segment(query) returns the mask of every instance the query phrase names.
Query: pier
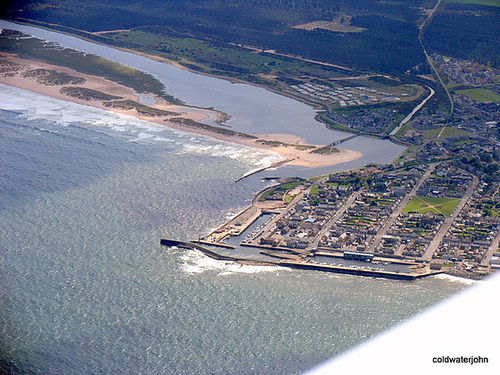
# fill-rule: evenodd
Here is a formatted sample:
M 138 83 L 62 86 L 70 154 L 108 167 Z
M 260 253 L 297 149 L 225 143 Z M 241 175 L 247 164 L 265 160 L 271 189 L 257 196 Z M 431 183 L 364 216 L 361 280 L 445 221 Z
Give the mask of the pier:
M 262 210 L 254 205 L 252 205 L 220 227 L 206 236 L 198 240 L 198 242 L 208 244 L 221 244 L 227 246 L 232 246 L 222 243 L 223 240 L 231 236 L 238 236 L 242 234 L 250 225 L 262 215 Z
M 406 273 L 369 269 L 358 267 L 351 267 L 345 266 L 314 263 L 310 259 L 290 256 L 276 257 L 277 260 L 260 260 L 224 255 L 194 243 L 167 239 L 161 239 L 160 244 L 169 247 L 175 247 L 190 250 L 197 250 L 209 257 L 216 260 L 229 261 L 241 264 L 264 266 L 277 266 L 308 270 L 361 276 L 403 280 L 413 280 L 436 274 L 443 273 L 440 271 L 435 271 L 421 270 L 424 272 L 416 272 Z
M 282 165 L 290 162 L 296 159 L 287 159 L 285 160 L 279 161 L 268 166 L 257 169 L 246 174 L 242 176 L 235 180 L 235 184 L 236 183 L 246 178 L 263 171 L 266 170 L 276 168 Z

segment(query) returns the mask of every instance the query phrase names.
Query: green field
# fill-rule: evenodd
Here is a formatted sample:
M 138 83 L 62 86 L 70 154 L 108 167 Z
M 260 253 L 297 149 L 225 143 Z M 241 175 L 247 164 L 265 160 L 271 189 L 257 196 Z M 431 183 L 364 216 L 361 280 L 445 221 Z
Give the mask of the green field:
M 445 0 L 448 2 L 458 3 L 465 4 L 472 4 L 483 5 L 500 7 L 500 0 Z
M 406 213 L 412 212 L 421 213 L 431 212 L 435 214 L 440 214 L 446 217 L 450 217 L 453 212 L 459 203 L 461 199 L 451 198 L 428 197 L 420 196 L 415 196 L 409 203 L 405 208 L 403 212 Z
M 478 102 L 500 102 L 500 96 L 493 92 L 486 89 L 480 88 L 471 88 L 473 89 L 456 90 L 456 93 L 462 94 L 467 96 L 472 99 Z
M 175 61 L 189 69 L 211 74 L 242 78 L 264 74 L 272 75 L 290 69 L 303 69 L 310 64 L 296 60 L 292 60 L 267 54 L 259 53 L 233 45 L 217 43 L 206 40 L 201 40 L 190 37 L 179 37 L 164 34 L 160 36 L 152 32 L 134 30 L 123 32 L 111 33 L 107 35 L 119 43 L 124 43 L 126 47 L 142 50 Z
M 317 195 L 319 190 L 319 186 L 318 185 L 314 185 L 311 190 L 310 193 L 310 195 Z
M 468 133 L 456 127 L 447 127 L 442 131 L 441 127 L 433 129 L 424 132 L 430 134 L 435 137 L 438 136 L 441 132 L 441 138 L 454 137 L 462 136 L 463 135 L 468 134 Z
M 295 180 L 297 181 L 293 181 L 281 184 L 264 192 L 259 199 L 260 201 L 264 201 L 268 198 L 267 197 L 276 193 L 280 194 L 284 194 L 290 190 L 303 183 L 303 180 Z

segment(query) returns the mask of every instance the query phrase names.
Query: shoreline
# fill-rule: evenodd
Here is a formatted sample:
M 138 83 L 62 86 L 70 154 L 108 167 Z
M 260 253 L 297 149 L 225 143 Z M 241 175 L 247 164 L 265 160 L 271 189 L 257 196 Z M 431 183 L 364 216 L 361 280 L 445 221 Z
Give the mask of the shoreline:
M 228 128 L 205 125 L 199 122 L 209 118 L 216 122 L 220 115 L 218 111 L 168 103 L 163 99 L 154 96 L 155 105 L 148 105 L 151 109 L 175 113 L 170 114 L 150 115 L 141 114 L 137 109 L 128 109 L 106 106 L 103 99 L 83 99 L 61 93 L 61 87 L 74 87 L 93 90 L 110 95 L 117 96 L 124 100 L 139 103 L 141 97 L 151 95 L 147 93 L 137 93 L 133 89 L 108 80 L 103 77 L 89 75 L 78 72 L 72 69 L 32 60 L 22 59 L 13 54 L 5 53 L 0 53 L 2 60 L 7 61 L 0 73 L 0 83 L 59 99 L 131 116 L 145 121 L 152 122 L 178 130 L 194 133 L 256 149 L 277 154 L 283 158 L 283 164 L 314 168 L 331 166 L 360 158 L 362 154 L 356 151 L 342 149 L 330 150 L 331 152 L 312 153 L 311 151 L 322 149 L 326 145 L 306 145 L 303 139 L 289 134 L 249 134 L 234 132 Z M 36 76 L 28 77 L 22 75 L 27 72 L 37 69 L 44 69 L 68 75 L 75 78 L 84 79 L 84 83 L 76 84 L 49 84 L 38 81 Z M 11 70 L 4 68 L 10 66 Z

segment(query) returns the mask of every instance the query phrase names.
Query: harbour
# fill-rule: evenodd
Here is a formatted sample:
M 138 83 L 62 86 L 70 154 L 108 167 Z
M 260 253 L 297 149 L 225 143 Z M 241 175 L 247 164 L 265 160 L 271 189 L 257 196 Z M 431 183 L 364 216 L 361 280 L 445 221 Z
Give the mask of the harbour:
M 296 184 L 295 179 L 283 179 L 279 181 L 290 188 L 283 192 L 282 199 L 272 200 L 263 199 L 275 190 L 278 185 L 267 188 L 255 195 L 251 205 L 219 227 L 197 240 L 185 242 L 161 238 L 161 245 L 199 251 L 213 259 L 247 264 L 283 266 L 292 268 L 363 276 L 410 280 L 439 274 L 443 271 L 431 269 L 430 264 L 421 260 L 409 260 L 402 257 L 358 251 L 351 249 L 342 250 L 318 245 L 321 233 L 326 233 L 330 226 L 326 224 L 316 236 L 300 244 L 287 242 L 287 246 L 270 236 L 276 229 L 277 223 L 294 212 L 295 206 L 311 193 L 314 184 L 307 189 Z M 331 223 L 338 221 L 339 217 L 344 213 L 360 194 L 354 193 L 336 212 L 330 219 Z M 306 219 L 303 225 L 314 223 L 313 219 Z M 286 203 L 287 195 L 291 196 L 290 201 Z
M 315 263 L 314 254 L 309 254 L 301 253 L 301 257 L 296 256 L 294 261 L 287 257 L 277 257 L 281 260 L 261 260 L 224 255 L 220 252 L 213 251 L 204 246 L 201 246 L 193 242 L 188 242 L 166 239 L 161 239 L 160 244 L 164 246 L 180 248 L 190 250 L 196 250 L 213 259 L 220 261 L 228 261 L 246 265 L 259 266 L 276 266 L 287 267 L 295 269 L 318 271 L 360 276 L 404 280 L 414 280 L 428 276 L 440 274 L 440 271 L 434 271 L 426 270 L 415 263 L 409 264 L 413 267 L 413 272 L 404 273 L 398 272 L 386 271 L 379 269 L 368 268 L 360 265 L 354 266 L 354 264 L 344 266 Z M 271 252 L 260 251 L 261 254 L 273 256 L 273 251 L 282 250 L 278 248 L 263 247 Z M 384 261 L 389 265 L 392 260 L 387 259 L 377 258 L 376 262 Z M 346 257 L 338 254 L 334 255 L 328 254 L 327 256 L 335 258 L 344 258 Z M 227 250 L 227 245 L 216 245 Z
M 393 169 L 386 173 L 376 168 L 369 168 L 308 179 L 292 178 L 278 180 L 277 184 L 263 190 L 255 196 L 250 207 L 197 241 L 205 246 L 218 247 L 224 256 L 233 256 L 235 261 L 243 259 L 256 259 L 311 269 L 385 277 L 416 278 L 452 271 L 442 254 L 448 248 L 443 236 L 465 206 L 477 184 L 477 179 L 464 172 L 457 173 L 450 171 L 445 163 L 432 163 L 410 173 L 393 173 Z M 423 194 L 435 184 L 429 184 L 432 173 L 436 172 L 441 175 L 455 173 L 453 181 L 463 181 L 468 190 L 463 189 L 457 194 L 458 198 L 443 200 L 451 207 L 437 213 L 415 213 L 410 203 L 418 193 Z M 485 260 L 480 264 L 467 265 L 467 270 L 484 277 L 490 270 L 487 265 L 490 254 L 482 248 L 478 252 Z M 244 253 L 244 257 L 235 257 L 225 249 L 239 250 Z M 404 228 L 402 222 L 410 223 Z

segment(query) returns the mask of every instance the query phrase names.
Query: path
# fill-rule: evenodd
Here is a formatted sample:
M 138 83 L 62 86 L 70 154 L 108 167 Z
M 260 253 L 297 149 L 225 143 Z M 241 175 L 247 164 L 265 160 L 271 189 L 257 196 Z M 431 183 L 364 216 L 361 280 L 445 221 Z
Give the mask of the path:
M 228 44 L 260 53 L 265 53 L 284 57 L 293 59 L 312 63 L 325 66 L 332 67 L 340 69 L 349 71 L 353 71 L 353 69 L 343 66 L 333 64 L 319 61 L 305 58 L 299 56 L 281 53 L 279 53 L 274 50 L 267 50 L 262 48 L 239 44 L 234 43 L 230 42 Z

